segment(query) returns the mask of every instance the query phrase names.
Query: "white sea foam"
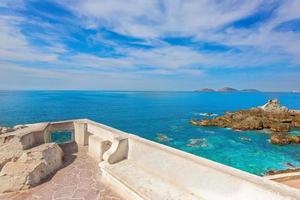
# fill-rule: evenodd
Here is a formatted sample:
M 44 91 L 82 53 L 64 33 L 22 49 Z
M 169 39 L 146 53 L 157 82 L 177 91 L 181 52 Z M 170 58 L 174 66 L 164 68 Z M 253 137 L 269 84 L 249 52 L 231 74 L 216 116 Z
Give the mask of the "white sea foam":
M 194 113 L 194 115 L 203 116 L 207 116 L 211 117 L 214 116 L 218 116 L 218 114 L 212 113 Z

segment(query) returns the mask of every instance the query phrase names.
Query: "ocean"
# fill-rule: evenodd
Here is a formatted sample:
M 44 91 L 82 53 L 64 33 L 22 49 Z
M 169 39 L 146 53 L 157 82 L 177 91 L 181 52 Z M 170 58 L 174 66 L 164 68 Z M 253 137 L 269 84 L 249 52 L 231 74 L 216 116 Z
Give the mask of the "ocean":
M 207 113 L 211 113 L 216 116 L 228 111 L 233 111 L 263 105 L 269 99 L 278 98 L 283 105 L 291 109 L 300 109 L 300 93 L 212 93 L 190 92 L 120 92 L 98 91 L 0 91 L 0 126 L 13 126 L 19 124 L 33 123 L 45 121 L 54 121 L 83 118 L 87 118 L 142 137 L 200 156 L 258 175 L 262 175 L 269 170 L 287 169 L 288 163 L 300 168 L 300 145 L 278 146 L 270 144 L 269 133 L 262 131 L 250 131 L 240 132 L 229 129 L 213 127 L 195 127 L 188 122 L 192 119 L 200 119 L 206 117 Z M 300 130 L 293 130 L 292 134 L 300 134 Z M 150 151 L 148 156 L 152 156 Z

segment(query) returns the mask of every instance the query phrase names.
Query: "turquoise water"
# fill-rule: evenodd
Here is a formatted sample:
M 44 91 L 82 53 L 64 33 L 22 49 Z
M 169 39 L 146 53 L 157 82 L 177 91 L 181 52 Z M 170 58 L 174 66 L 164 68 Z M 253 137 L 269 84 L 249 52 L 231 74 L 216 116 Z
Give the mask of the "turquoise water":
M 57 132 L 54 132 L 50 133 L 51 141 L 57 143 L 57 144 L 61 144 L 69 142 L 73 141 L 72 140 L 72 132 L 68 131 L 61 131 Z
M 276 146 L 269 143 L 269 137 L 267 133 L 254 131 L 238 132 L 229 129 L 196 127 L 189 124 L 189 119 L 201 119 L 207 113 L 221 114 L 226 111 L 230 111 L 252 107 L 264 104 L 269 98 L 278 98 L 286 106 L 293 109 L 300 109 L 300 94 L 286 93 L 207 93 L 185 92 L 111 92 L 89 91 L 0 91 L 0 125 L 11 126 L 18 124 L 45 121 L 53 121 L 80 118 L 88 118 L 143 137 L 158 142 L 157 134 L 162 134 L 168 137 L 166 141 L 161 143 L 240 169 L 259 175 L 270 169 L 287 169 L 286 162 L 300 167 L 300 146 Z M 195 145 L 188 145 L 191 141 Z M 298 134 L 296 129 L 294 134 Z

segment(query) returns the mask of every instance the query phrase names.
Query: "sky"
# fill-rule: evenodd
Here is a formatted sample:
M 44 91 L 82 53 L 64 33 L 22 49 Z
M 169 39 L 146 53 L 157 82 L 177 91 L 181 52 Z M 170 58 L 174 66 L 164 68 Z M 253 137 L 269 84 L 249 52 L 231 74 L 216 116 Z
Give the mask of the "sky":
M 219 88 L 227 86 L 240 89 L 247 88 L 255 88 L 267 91 L 285 91 L 300 90 L 300 0 L 294 0 L 187 0 L 56 0 L 0 0 L 0 89 L 9 90 L 53 90 L 73 89 L 84 90 L 190 90 L 201 88 Z

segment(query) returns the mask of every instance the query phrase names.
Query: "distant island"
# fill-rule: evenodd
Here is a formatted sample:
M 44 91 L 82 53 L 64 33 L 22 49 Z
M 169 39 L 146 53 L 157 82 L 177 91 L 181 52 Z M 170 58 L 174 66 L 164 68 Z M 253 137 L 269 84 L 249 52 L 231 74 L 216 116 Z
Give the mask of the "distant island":
M 228 87 L 223 87 L 225 88 L 217 89 L 217 90 L 209 88 L 205 88 L 196 90 L 198 92 L 262 92 L 256 89 L 245 89 L 239 90 L 234 88 Z

